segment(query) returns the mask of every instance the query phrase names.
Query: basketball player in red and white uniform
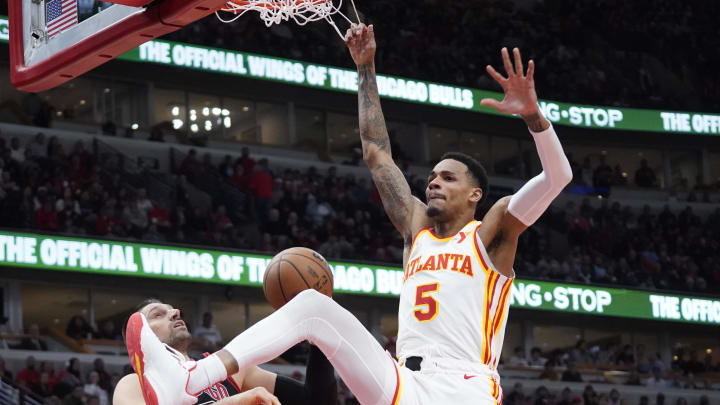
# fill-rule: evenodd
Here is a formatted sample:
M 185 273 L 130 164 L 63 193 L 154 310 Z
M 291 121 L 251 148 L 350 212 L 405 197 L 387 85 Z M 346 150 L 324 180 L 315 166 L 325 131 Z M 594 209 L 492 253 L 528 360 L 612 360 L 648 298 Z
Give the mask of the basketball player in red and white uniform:
M 271 360 L 299 341 L 308 339 L 323 352 L 362 405 L 498 404 L 503 399 L 496 368 L 501 352 L 509 302 L 508 297 L 514 276 L 513 266 L 519 234 L 536 221 L 571 179 L 571 169 L 552 126 L 540 113 L 533 81 L 534 64 L 531 60 L 526 73 L 518 49 L 513 50 L 514 65 L 506 48 L 501 51 L 507 77 L 502 76 L 488 65 L 487 71 L 503 88 L 506 97 L 501 101 L 485 99 L 480 103 L 504 113 L 519 115 L 524 119 L 536 144 L 543 171 L 511 196 L 497 200 L 480 223 L 474 220 L 477 205 L 487 191 L 487 177 L 481 165 L 469 156 L 459 153 L 448 153 L 430 172 L 426 192 L 427 204 L 413 197 L 404 176 L 392 159 L 389 138 L 380 105 L 374 67 L 375 42 L 373 28 L 360 25 L 349 29 L 345 41 L 358 68 L 360 131 L 364 156 L 389 218 L 405 239 L 404 267 L 405 279 L 400 298 L 399 313 L 398 360 L 391 358 L 355 317 L 328 297 L 313 290 L 303 291 L 281 308 L 232 340 L 224 349 L 196 363 L 181 364 L 166 354 L 147 330 L 147 319 L 135 313 L 128 324 L 128 347 L 133 363 L 144 377 L 144 396 L 147 404 L 191 404 L 199 391 L 235 372 Z
M 276 405 L 282 403 L 286 405 L 334 405 L 337 401 L 337 385 L 333 369 L 324 356 L 316 347 L 311 347 L 306 372 L 306 379 L 302 384 L 293 379 L 255 367 L 240 370 L 200 392 L 197 396 L 198 405 L 216 404 L 221 405 Z M 144 315 L 151 330 L 166 347 L 168 352 L 173 354 L 181 361 L 192 361 L 187 352 L 193 338 L 181 316 L 181 310 L 173 307 L 159 300 L 150 298 L 143 301 L 136 307 L 136 311 Z M 120 379 L 114 391 L 112 401 L 113 405 L 144 405 L 143 382 L 136 374 L 129 374 Z

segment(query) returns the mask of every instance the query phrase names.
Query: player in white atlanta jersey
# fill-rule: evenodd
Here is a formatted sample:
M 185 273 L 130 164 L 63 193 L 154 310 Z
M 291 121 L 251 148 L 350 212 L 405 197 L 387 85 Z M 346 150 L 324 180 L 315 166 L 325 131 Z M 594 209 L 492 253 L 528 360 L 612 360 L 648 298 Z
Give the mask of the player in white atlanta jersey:
M 354 316 L 331 299 L 313 290 L 303 291 L 282 307 L 235 338 L 222 350 L 195 363 L 179 364 L 150 331 L 141 313 L 134 314 L 128 327 L 128 346 L 138 375 L 142 375 L 145 402 L 149 405 L 181 405 L 194 403 L 196 393 L 235 372 L 269 361 L 302 340 L 308 339 L 323 352 L 362 405 L 498 404 L 502 399 L 496 367 L 501 351 L 518 236 L 538 218 L 572 178 L 570 167 L 551 124 L 540 113 L 534 88 L 532 60 L 525 73 L 519 51 L 514 49 L 514 68 L 507 49 L 501 51 L 508 78 L 503 77 L 488 65 L 488 72 L 503 88 L 506 98 L 501 102 L 485 98 L 480 104 L 524 118 L 536 143 L 543 170 L 513 195 L 497 200 L 480 223 L 474 220 L 476 208 L 487 191 L 488 179 L 482 166 L 468 155 L 448 152 L 431 171 L 426 191 L 427 205 L 413 197 L 402 173 L 392 160 L 389 138 L 380 105 L 374 67 L 375 42 L 372 26 L 352 26 L 346 35 L 346 43 L 358 68 L 359 120 L 364 159 L 370 170 L 388 216 L 405 240 L 404 264 L 405 280 L 400 298 L 399 317 L 398 362 L 387 355 L 378 343 Z
M 486 366 L 492 377 L 497 378 L 494 371 L 501 353 L 508 308 L 508 297 L 513 279 L 505 276 L 494 270 L 483 245 L 477 235 L 482 223 L 472 220 L 454 235 L 444 238 L 437 236 L 432 228 L 421 229 L 416 235 L 412 244 L 405 268 L 405 281 L 402 289 L 399 310 L 399 336 L 397 344 L 398 357 L 402 359 L 413 356 L 447 359 L 462 359 L 470 363 Z

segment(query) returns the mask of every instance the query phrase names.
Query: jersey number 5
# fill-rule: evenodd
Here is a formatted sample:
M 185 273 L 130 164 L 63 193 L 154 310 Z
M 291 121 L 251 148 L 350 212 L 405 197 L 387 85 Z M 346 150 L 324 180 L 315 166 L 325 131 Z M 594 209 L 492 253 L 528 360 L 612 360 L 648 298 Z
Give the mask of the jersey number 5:
M 425 284 L 417 286 L 416 291 L 415 307 L 425 307 L 421 309 L 419 308 L 414 310 L 414 315 L 418 321 L 423 322 L 430 321 L 435 318 L 438 312 L 438 307 L 439 305 L 437 300 L 430 294 L 439 290 L 439 283 L 435 282 L 436 283 Z

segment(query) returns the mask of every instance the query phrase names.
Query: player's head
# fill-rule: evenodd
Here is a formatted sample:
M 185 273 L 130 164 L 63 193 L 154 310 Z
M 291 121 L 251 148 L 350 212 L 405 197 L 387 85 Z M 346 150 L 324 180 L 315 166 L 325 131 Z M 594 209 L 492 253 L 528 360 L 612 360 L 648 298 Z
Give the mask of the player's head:
M 189 346 L 191 339 L 191 335 L 181 317 L 181 311 L 157 299 L 152 298 L 142 301 L 136 308 L 136 312 L 141 312 L 147 319 L 149 325 L 160 341 L 177 350 L 184 351 Z
M 470 212 L 474 215 L 477 205 L 483 200 L 488 187 L 488 179 L 485 169 L 477 160 L 465 154 L 457 152 L 449 152 L 444 154 L 432 170 L 428 178 L 428 185 L 426 189 L 427 211 L 428 216 L 437 220 L 444 220 L 452 216 Z

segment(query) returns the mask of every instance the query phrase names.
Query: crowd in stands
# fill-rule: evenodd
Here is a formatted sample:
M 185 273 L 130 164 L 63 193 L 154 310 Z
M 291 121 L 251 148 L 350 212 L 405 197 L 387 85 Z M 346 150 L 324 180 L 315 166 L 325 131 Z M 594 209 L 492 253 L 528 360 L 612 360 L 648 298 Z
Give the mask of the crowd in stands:
M 538 387 L 534 393 L 525 393 L 521 383 L 516 383 L 511 390 L 505 386 L 504 403 L 515 405 L 607 405 L 611 402 L 620 405 L 621 388 L 612 388 L 609 393 L 596 393 L 591 383 L 598 382 L 631 386 L 644 386 L 658 394 L 657 401 L 664 399 L 664 389 L 713 390 L 712 383 L 706 376 L 720 372 L 720 364 L 712 365 L 712 357 L 709 353 L 701 360 L 696 350 L 680 350 L 669 365 L 662 361 L 659 354 L 648 353 L 642 343 L 636 347 L 614 343 L 590 345 L 581 339 L 571 350 L 558 349 L 544 353 L 535 346 L 527 357 L 522 347 L 516 347 L 511 355 L 505 358 L 500 367 L 509 370 L 537 370 L 536 378 L 545 381 L 559 381 L 573 383 L 587 383 L 583 393 L 574 392 L 568 387 L 559 392 L 553 393 L 544 386 Z M 69 358 L 64 370 L 56 370 L 53 362 L 45 361 L 38 362 L 32 355 L 25 360 L 25 367 L 19 370 L 9 370 L 0 356 L 0 377 L 3 381 L 12 383 L 37 397 L 43 398 L 45 404 L 83 405 L 106 405 L 110 403 L 114 389 L 121 377 L 133 372 L 129 364 L 124 367 L 121 373 L 107 371 L 102 358 L 95 358 L 91 369 L 83 370 L 78 358 Z M 299 346 L 284 357 L 294 364 L 305 364 L 307 351 Z M 340 381 L 339 392 L 341 404 L 351 405 L 357 403 L 345 385 Z M 596 370 L 608 370 L 625 371 L 624 375 L 597 378 Z M 690 405 L 709 405 L 707 397 L 703 395 L 698 402 Z M 205 315 L 202 327 L 213 320 Z
M 720 14 L 720 5 L 715 2 L 680 2 L 669 0 L 655 1 L 650 9 L 641 3 L 615 0 L 609 2 L 552 0 L 525 2 L 527 6 L 510 1 L 494 0 L 466 0 L 447 3 L 436 0 L 426 0 L 411 6 L 403 2 L 385 0 L 357 3 L 363 22 L 374 25 L 378 43 L 377 66 L 381 73 L 477 88 L 498 90 L 484 71 L 487 64 L 499 65 L 500 47 L 520 47 L 526 58 L 533 58 L 537 64 L 536 77 L 541 97 L 554 100 L 604 105 L 717 111 L 720 82 L 714 73 L 719 62 L 720 37 L 716 35 L 716 15 Z M 169 39 L 345 67 L 354 68 L 343 43 L 332 28 L 322 21 L 300 27 L 288 23 L 268 29 L 255 13 L 250 13 L 229 24 L 223 24 L 213 15 L 170 35 Z M 349 2 L 345 2 L 342 10 L 354 20 L 355 16 Z M 349 26 L 346 21 L 335 18 L 342 32 Z
M 305 246 L 314 249 L 329 258 L 401 263 L 403 242 L 386 217 L 377 191 L 366 178 L 338 174 L 335 166 L 322 173 L 312 166 L 305 169 L 274 169 L 267 159 L 254 160 L 247 149 L 234 161 L 229 155 L 217 165 L 207 154 L 201 160 L 193 150 L 179 164 L 176 175 L 192 184 L 206 182 L 212 172 L 228 184 L 250 196 L 250 203 L 240 215 L 219 202 L 207 209 L 191 205 L 185 189 L 180 181 L 168 200 L 151 201 L 143 188 L 135 189 L 124 183 L 119 174 L 95 164 L 95 157 L 82 142 L 77 142 L 68 154 L 55 137 L 46 141 L 44 135 L 39 134 L 23 146 L 18 138 L 0 139 L 0 227 L 160 242 L 186 243 L 257 250 L 272 253 L 293 246 Z M 647 207 L 637 212 L 616 202 L 595 208 L 587 200 L 578 206 L 571 202 L 563 207 L 552 206 L 538 222 L 521 237 L 515 267 L 524 277 L 586 283 L 605 283 L 655 289 L 667 289 L 714 293 L 720 292 L 720 208 L 703 220 L 688 207 L 680 212 L 674 212 L 667 207 L 659 213 Z M 424 199 L 425 180 L 406 174 L 414 194 Z
M 122 376 L 133 372 L 129 364 L 124 367 L 122 375 L 118 373 L 109 373 L 102 358 L 96 358 L 93 363 L 92 369 L 83 371 L 79 359 L 72 357 L 67 360 L 65 369 L 56 370 L 54 362 L 48 361 L 37 361 L 35 357 L 30 356 L 25 359 L 25 365 L 22 369 L 11 371 L 6 367 L 4 359 L 0 358 L 0 377 L 4 382 L 14 384 L 25 392 L 37 398 L 41 398 L 45 405 L 107 405 L 111 404 L 112 395 L 116 385 Z

